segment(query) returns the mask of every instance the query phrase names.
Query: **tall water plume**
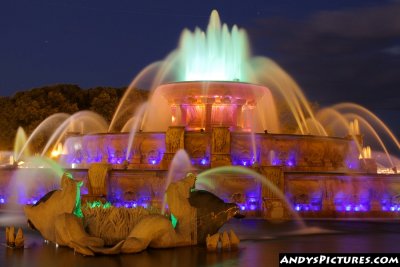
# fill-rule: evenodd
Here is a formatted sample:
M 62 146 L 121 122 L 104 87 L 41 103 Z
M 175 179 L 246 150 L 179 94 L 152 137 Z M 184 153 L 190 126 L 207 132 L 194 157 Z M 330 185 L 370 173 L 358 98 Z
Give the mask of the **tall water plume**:
M 247 77 L 249 57 L 249 45 L 246 33 L 243 29 L 239 29 L 235 24 L 230 31 L 226 24 L 222 24 L 217 11 L 213 9 L 208 26 L 205 32 L 198 28 L 192 32 L 186 29 L 182 33 L 178 50 L 178 66 L 177 81 L 194 81 L 207 80 L 230 81 L 249 81 Z

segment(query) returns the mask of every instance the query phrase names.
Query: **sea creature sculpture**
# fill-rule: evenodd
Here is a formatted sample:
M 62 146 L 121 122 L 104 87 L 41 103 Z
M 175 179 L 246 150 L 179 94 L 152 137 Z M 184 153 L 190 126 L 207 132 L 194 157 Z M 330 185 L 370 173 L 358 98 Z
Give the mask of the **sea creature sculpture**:
M 61 182 L 61 189 L 52 191 L 47 194 L 33 206 L 28 205 L 24 208 L 30 227 L 38 230 L 45 239 L 62 246 L 67 246 L 84 255 L 105 254 L 132 253 L 143 251 L 148 247 L 157 248 L 163 248 L 201 244 L 205 244 L 208 235 L 215 235 L 226 221 L 239 214 L 239 207 L 233 203 L 225 203 L 210 192 L 195 189 L 196 175 L 188 174 L 184 179 L 171 183 L 167 189 L 166 193 L 170 216 L 162 215 L 149 209 L 139 208 L 120 208 L 109 206 L 100 206 L 95 208 L 81 207 L 80 198 L 80 189 L 82 182 L 75 181 L 70 174 L 64 173 Z M 227 239 L 224 238 L 225 246 L 229 245 Z M 233 246 L 237 246 L 237 236 L 234 242 Z

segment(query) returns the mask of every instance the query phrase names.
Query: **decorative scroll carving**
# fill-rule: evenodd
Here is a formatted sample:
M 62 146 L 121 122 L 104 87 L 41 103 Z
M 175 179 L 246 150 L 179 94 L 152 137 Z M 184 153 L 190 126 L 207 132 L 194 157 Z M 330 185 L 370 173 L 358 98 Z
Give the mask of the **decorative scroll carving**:
M 227 127 L 214 127 L 212 130 L 212 153 L 215 154 L 223 154 L 230 153 L 230 135 L 229 128 Z
M 88 190 L 90 195 L 107 196 L 108 194 L 108 173 L 112 167 L 108 164 L 102 163 L 93 163 L 88 170 Z
M 169 153 L 174 153 L 178 151 L 179 149 L 183 149 L 184 147 L 184 127 L 182 126 L 170 126 L 167 131 L 166 134 L 166 141 L 165 139 L 166 145 L 166 152 Z

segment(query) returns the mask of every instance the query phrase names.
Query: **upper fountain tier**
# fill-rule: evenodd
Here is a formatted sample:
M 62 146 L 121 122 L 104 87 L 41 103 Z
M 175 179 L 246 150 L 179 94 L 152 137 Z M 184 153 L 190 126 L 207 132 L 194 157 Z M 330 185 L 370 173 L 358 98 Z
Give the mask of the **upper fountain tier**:
M 155 92 L 167 101 L 170 108 L 171 116 L 171 125 L 179 125 L 184 126 L 189 130 L 203 129 L 208 130 L 215 126 L 226 126 L 232 129 L 251 130 L 254 126 L 256 114 L 255 109 L 260 100 L 266 95 L 271 96 L 267 87 L 248 83 L 233 82 L 213 81 L 191 81 L 189 82 L 183 82 L 164 84 L 158 87 Z
M 254 104 L 264 95 L 269 91 L 266 87 L 258 85 L 247 83 L 220 81 L 191 81 L 187 82 L 183 82 L 163 84 L 156 89 L 163 97 L 167 99 L 170 104 L 196 104 L 194 103 L 203 104 L 210 103 L 233 104 L 241 105 L 248 104 Z

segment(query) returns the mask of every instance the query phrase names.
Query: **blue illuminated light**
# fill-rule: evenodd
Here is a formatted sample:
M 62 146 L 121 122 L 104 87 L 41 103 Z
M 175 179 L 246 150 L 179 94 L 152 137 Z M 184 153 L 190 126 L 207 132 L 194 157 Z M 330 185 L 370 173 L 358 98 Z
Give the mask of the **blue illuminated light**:
M 294 167 L 296 164 L 296 160 L 295 153 L 291 152 L 288 158 L 285 162 L 286 166 L 290 167 Z
M 338 202 L 340 203 L 336 203 L 335 207 L 336 211 L 355 212 L 366 212 L 370 210 L 370 207 L 369 203 L 367 203 L 363 202 L 362 204 L 358 203 L 344 204 L 341 203 L 343 202 Z
M 277 158 L 276 158 L 272 160 L 272 164 L 273 166 L 277 166 L 281 165 L 281 161 Z
M 246 205 L 250 208 L 249 209 L 253 211 L 257 209 L 258 205 L 257 206 L 258 202 L 256 197 L 249 197 L 248 200 L 248 205 Z
M 300 203 L 295 205 L 294 208 L 296 211 L 300 211 L 304 212 L 305 210 L 306 212 L 313 211 L 319 211 L 321 210 L 321 206 L 319 202 L 317 203 Z
M 148 160 L 149 164 L 154 165 L 158 164 L 159 162 L 158 158 L 154 157 L 150 157 Z

